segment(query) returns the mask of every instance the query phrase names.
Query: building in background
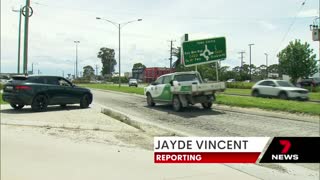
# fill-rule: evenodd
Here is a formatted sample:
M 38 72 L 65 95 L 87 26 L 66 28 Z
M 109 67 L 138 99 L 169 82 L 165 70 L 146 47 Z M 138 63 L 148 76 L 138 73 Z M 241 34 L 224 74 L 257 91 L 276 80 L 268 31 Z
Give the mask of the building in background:
M 133 77 L 132 76 L 132 72 L 125 72 L 124 75 L 124 77 L 129 78 Z
M 133 68 L 132 70 L 132 74 L 131 78 L 141 80 L 145 79 L 144 78 L 143 75 L 144 77 L 144 70 L 146 70 L 142 67 L 138 67 L 140 68 Z
M 149 67 L 151 68 L 145 68 L 144 70 L 144 74 L 143 72 L 144 79 L 143 77 L 144 82 L 149 83 L 150 83 L 154 81 L 160 76 L 166 74 L 175 72 L 174 71 L 174 69 L 170 68 L 153 67 Z

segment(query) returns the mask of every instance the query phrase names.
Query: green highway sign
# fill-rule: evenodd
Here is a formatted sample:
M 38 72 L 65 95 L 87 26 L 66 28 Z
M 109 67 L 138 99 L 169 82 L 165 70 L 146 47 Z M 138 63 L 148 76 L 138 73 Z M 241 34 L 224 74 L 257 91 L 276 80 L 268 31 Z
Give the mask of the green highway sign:
M 226 57 L 226 41 L 225 37 L 217 37 L 219 38 L 214 38 L 198 40 L 189 41 L 183 42 L 182 46 L 183 48 L 183 57 L 185 66 L 193 66 L 197 65 L 210 63 L 225 59 Z

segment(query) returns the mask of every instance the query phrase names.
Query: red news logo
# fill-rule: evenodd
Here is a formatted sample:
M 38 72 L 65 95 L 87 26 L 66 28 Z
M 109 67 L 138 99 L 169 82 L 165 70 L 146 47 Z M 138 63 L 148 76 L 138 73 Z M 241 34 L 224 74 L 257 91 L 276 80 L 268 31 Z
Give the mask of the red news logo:
M 283 146 L 284 146 L 281 152 L 283 154 L 287 154 L 287 153 L 291 147 L 291 142 L 288 140 L 279 140 L 279 143 Z
M 299 160 L 299 158 L 298 154 L 288 154 L 289 149 L 290 151 L 291 146 L 291 142 L 288 140 L 279 140 L 279 144 L 283 146 L 283 148 L 281 152 L 281 154 L 272 154 L 272 160 Z

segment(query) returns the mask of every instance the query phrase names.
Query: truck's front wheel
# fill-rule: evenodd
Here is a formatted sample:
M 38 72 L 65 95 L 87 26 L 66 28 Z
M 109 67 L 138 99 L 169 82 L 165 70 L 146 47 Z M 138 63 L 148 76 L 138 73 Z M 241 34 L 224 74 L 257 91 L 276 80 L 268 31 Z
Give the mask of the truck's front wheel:
M 212 106 L 212 102 L 208 102 L 206 103 L 201 103 L 203 108 L 206 109 L 211 109 Z
M 151 106 L 149 107 L 154 106 L 155 106 L 155 104 L 152 97 L 150 93 L 148 93 L 147 96 L 147 102 L 148 106 Z
M 182 109 L 182 105 L 178 96 L 174 96 L 172 104 L 173 106 L 174 111 L 178 111 L 177 112 L 181 110 Z

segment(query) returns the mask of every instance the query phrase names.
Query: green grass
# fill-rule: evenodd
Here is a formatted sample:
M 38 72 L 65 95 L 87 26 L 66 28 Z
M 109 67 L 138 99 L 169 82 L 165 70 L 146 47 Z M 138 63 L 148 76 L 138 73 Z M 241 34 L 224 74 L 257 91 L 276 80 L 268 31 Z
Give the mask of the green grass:
M 144 89 L 140 87 L 133 87 L 123 86 L 123 85 L 119 88 L 118 86 L 106 84 L 78 84 L 79 86 L 83 86 L 85 87 L 98 89 L 107 90 L 122 92 L 126 93 L 130 93 L 143 95 L 144 93 Z
M 225 90 L 225 93 L 235 94 L 246 95 L 251 95 L 251 89 L 241 89 L 229 88 Z M 310 100 L 320 100 L 320 92 L 313 92 L 309 93 L 309 96 Z
M 8 104 L 2 100 L 2 93 L 0 93 L 0 104 Z
M 307 102 L 292 101 L 275 99 L 261 98 L 249 97 L 233 96 L 221 94 L 220 93 L 217 97 L 216 103 L 219 104 L 234 106 L 243 107 L 252 107 L 270 110 L 282 111 L 299 113 L 303 113 L 315 115 L 320 115 L 320 104 Z

